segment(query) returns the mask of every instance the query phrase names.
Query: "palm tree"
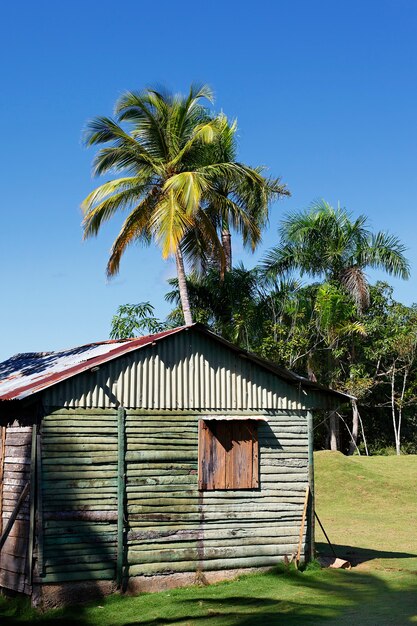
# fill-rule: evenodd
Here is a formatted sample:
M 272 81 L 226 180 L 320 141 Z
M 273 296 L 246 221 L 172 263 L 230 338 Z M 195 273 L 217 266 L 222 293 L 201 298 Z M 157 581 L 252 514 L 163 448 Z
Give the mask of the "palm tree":
M 322 200 L 313 204 L 309 210 L 289 215 L 280 228 L 281 243 L 268 252 L 263 263 L 263 269 L 266 275 L 272 278 L 296 270 L 311 277 L 324 278 L 329 284 L 323 292 L 328 296 L 328 290 L 334 285 L 349 295 L 355 305 L 359 317 L 369 305 L 369 285 L 365 272 L 367 268 L 380 269 L 392 275 L 407 279 L 409 275 L 409 263 L 404 254 L 406 249 L 395 236 L 382 232 L 372 233 L 367 226 L 367 218 L 362 214 L 354 221 L 346 210 L 339 208 L 335 209 L 326 202 Z M 355 338 L 361 331 L 359 322 L 351 322 L 351 328 L 338 328 L 338 337 L 342 331 L 351 335 L 350 368 L 355 364 Z M 352 438 L 355 447 L 358 430 L 358 416 L 354 398 L 352 404 L 353 413 Z M 335 442 L 335 419 L 331 423 L 331 439 Z M 327 298 L 326 302 L 334 306 L 335 302 L 343 302 L 338 298 Z M 327 328 L 335 331 L 334 325 L 330 324 Z
M 185 236 L 198 227 L 199 237 L 219 259 L 224 268 L 224 255 L 216 230 L 204 209 L 203 198 L 209 193 L 215 197 L 215 183 L 220 178 L 252 180 L 254 185 L 263 178 L 254 170 L 247 170 L 238 163 L 209 160 L 207 146 L 226 130 L 223 117 L 213 117 L 201 103 L 204 99 L 212 103 L 212 91 L 206 86 L 192 86 L 186 97 L 149 89 L 143 92 L 128 92 L 121 96 L 115 107 L 116 120 L 105 117 L 98 117 L 89 122 L 85 135 L 86 146 L 103 145 L 94 159 L 93 173 L 100 176 L 109 172 L 125 174 L 101 185 L 86 197 L 81 206 L 85 214 L 83 224 L 85 238 L 97 235 L 103 222 L 107 221 L 118 211 L 127 209 L 129 213 L 113 245 L 107 267 L 108 277 L 118 273 L 121 258 L 127 247 L 136 242 L 148 244 L 153 240 L 161 246 L 163 259 L 175 255 L 182 307 L 186 325 L 193 324 L 188 297 L 182 248 Z M 122 122 L 130 125 L 126 131 L 122 126 Z
M 312 277 L 323 277 L 328 281 L 333 281 L 343 288 L 353 298 L 359 314 L 369 306 L 369 286 L 365 272 L 366 268 L 380 269 L 392 275 L 407 279 L 409 275 L 409 264 L 404 255 L 406 249 L 395 236 L 380 232 L 373 234 L 367 226 L 367 219 L 363 214 L 353 221 L 345 209 L 335 209 L 322 200 L 313 204 L 308 211 L 292 213 L 284 220 L 280 229 L 281 243 L 267 253 L 262 268 L 267 275 L 276 276 L 293 270 L 297 270 Z
M 264 177 L 264 167 L 251 167 L 237 161 L 236 121 L 230 123 L 225 115 L 220 115 L 219 119 L 222 129 L 210 144 L 205 147 L 207 162 L 228 163 L 238 166 L 231 177 L 227 171 L 216 178 L 212 187 L 206 190 L 204 197 L 205 213 L 209 218 L 221 242 L 224 255 L 225 270 L 230 272 L 232 267 L 231 229 L 242 236 L 244 246 L 249 247 L 254 251 L 261 241 L 261 233 L 267 222 L 269 205 L 273 199 L 290 195 L 289 189 L 278 178 Z M 198 226 L 194 229 L 190 230 L 184 238 L 183 247 L 185 253 L 193 265 L 193 269 L 197 272 L 215 267 L 221 271 L 220 280 L 224 273 L 219 259 L 206 240 L 202 239 Z

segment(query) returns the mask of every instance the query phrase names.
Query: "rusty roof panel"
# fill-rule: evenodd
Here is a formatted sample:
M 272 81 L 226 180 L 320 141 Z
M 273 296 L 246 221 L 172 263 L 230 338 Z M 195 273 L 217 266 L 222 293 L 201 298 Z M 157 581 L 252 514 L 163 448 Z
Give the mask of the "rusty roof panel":
M 322 396 L 332 396 L 346 401 L 349 396 L 321 386 L 244 350 L 219 337 L 199 324 L 194 324 L 192 328 L 199 332 L 193 341 L 194 351 L 185 339 L 185 326 L 134 339 L 97 342 L 57 352 L 23 353 L 14 356 L 0 364 L 0 400 L 20 400 L 71 379 L 75 380 L 75 376 L 147 346 L 158 345 L 164 358 L 160 364 L 159 351 L 147 363 L 128 364 L 123 375 L 119 372 L 118 392 L 123 393 L 123 403 L 130 407 L 129 400 L 133 402 L 132 406 L 145 406 L 149 408 L 172 408 L 179 404 L 186 408 L 210 406 L 229 409 L 238 404 L 241 409 L 244 405 L 256 407 L 274 405 L 272 390 L 277 379 L 289 383 L 287 393 L 296 388 L 298 393 L 308 394 L 306 390 Z M 135 368 L 145 367 L 144 389 L 130 389 L 135 382 L 130 380 L 131 374 L 138 375 Z M 236 381 L 232 384 L 231 373 L 243 369 L 236 365 L 236 361 L 247 361 L 247 367 L 243 368 L 244 374 L 236 374 Z M 172 335 L 177 335 L 171 347 L 158 341 Z M 214 389 L 217 394 L 215 398 L 206 398 Z M 174 356 L 176 360 L 172 367 L 168 364 Z M 266 388 L 270 389 L 268 398 L 264 397 Z M 209 372 L 206 367 L 208 358 L 210 362 Z M 263 377 L 259 378 L 259 371 L 264 372 Z M 297 401 L 297 406 L 301 406 L 303 402 Z
M 97 342 L 56 352 L 33 352 L 16 354 L 0 364 L 0 400 L 19 400 L 38 392 L 70 377 L 149 344 L 183 329 L 181 327 L 175 329 L 134 339 Z

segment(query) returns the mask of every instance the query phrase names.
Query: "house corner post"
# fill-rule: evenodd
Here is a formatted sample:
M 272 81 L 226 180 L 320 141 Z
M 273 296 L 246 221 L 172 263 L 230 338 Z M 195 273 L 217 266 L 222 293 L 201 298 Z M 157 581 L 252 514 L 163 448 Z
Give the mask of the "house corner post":
M 118 443 L 118 459 L 117 482 L 117 500 L 118 504 L 117 521 L 117 551 L 116 574 L 116 580 L 118 588 L 121 588 L 123 581 L 124 549 L 124 539 L 125 499 L 126 490 L 125 487 L 125 456 L 126 446 L 125 423 L 126 413 L 124 407 L 119 407 L 117 411 Z
M 308 444 L 308 481 L 310 493 L 309 504 L 309 511 L 308 516 L 309 522 L 308 527 L 309 531 L 308 536 L 307 551 L 307 560 L 310 561 L 315 558 L 315 502 L 314 479 L 314 440 L 313 419 L 313 415 L 312 411 L 307 411 L 307 418 Z

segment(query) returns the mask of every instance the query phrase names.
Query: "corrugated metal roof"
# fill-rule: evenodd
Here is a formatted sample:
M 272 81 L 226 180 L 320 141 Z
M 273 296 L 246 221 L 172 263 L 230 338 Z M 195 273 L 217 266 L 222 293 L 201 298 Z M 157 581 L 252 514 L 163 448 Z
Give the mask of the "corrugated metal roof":
M 0 364 L 0 400 L 19 400 L 45 389 L 77 374 L 132 351 L 153 343 L 165 337 L 181 331 L 183 327 L 174 329 L 155 334 L 133 339 L 97 342 L 56 352 L 19 353 Z
M 97 342 L 57 352 L 25 353 L 18 354 L 0 364 L 0 400 L 20 400 L 55 385 L 76 375 L 131 352 L 157 342 L 171 335 L 182 332 L 190 328 L 185 326 L 134 339 Z M 208 330 L 200 324 L 195 324 L 191 327 L 232 350 L 282 379 L 298 386 L 309 388 L 339 397 L 345 400 L 350 396 L 329 389 L 241 349 Z

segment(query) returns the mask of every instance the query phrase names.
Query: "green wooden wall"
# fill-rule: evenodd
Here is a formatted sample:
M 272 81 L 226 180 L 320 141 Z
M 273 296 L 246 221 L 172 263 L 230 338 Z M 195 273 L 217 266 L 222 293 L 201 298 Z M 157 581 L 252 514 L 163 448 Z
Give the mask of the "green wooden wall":
M 273 565 L 296 551 L 308 470 L 307 416 L 303 411 L 277 411 L 268 413 L 268 423 L 259 421 L 260 489 L 251 490 L 198 492 L 197 443 L 198 419 L 209 413 L 127 410 L 125 420 L 126 450 L 124 464 L 126 480 L 124 509 L 124 576 L 147 575 Z M 42 429 L 42 476 L 44 547 L 44 582 L 93 579 L 111 579 L 116 577 L 118 496 L 117 491 L 117 411 L 106 410 L 53 410 L 44 418 Z
M 39 574 L 40 580 L 44 582 L 97 579 L 115 579 L 117 528 L 117 415 L 115 411 L 104 411 L 96 409 L 85 412 L 65 410 L 55 410 L 45 417 L 42 424 L 42 467 L 40 480 L 42 488 L 43 546 L 38 546 L 38 551 L 42 553 L 43 567 Z

